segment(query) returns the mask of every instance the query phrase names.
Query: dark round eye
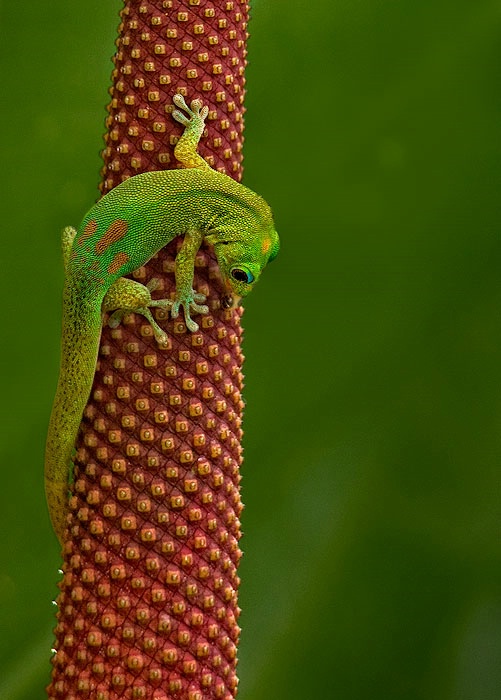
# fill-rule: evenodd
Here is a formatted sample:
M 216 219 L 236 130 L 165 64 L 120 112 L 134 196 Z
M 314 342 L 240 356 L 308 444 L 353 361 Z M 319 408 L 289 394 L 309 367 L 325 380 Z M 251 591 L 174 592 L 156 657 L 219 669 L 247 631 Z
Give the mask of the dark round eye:
M 245 283 L 250 284 L 254 281 L 254 277 L 250 271 L 244 268 L 235 267 L 231 269 L 231 276 L 237 281 Z

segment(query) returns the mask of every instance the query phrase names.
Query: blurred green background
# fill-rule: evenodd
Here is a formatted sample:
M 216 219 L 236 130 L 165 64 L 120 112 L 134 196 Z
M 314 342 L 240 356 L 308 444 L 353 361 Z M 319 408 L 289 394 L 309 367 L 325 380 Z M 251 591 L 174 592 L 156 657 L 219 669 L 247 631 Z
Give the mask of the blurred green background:
M 245 305 L 246 393 L 242 586 L 240 596 L 243 632 L 240 653 L 241 700 L 309 700 L 315 698 L 410 700 L 498 700 L 501 696 L 501 606 L 500 487 L 501 437 L 500 138 L 501 6 L 498 0 L 254 0 L 248 74 L 245 182 L 272 203 L 282 240 L 282 252 Z M 2 98 L 1 352 L 2 356 L 0 535 L 0 697 L 4 700 L 42 700 L 48 676 L 59 553 L 46 514 L 42 481 L 43 445 L 57 375 L 62 273 L 59 255 L 59 231 L 65 224 L 76 223 L 96 196 L 102 131 L 120 1 L 0 3 Z

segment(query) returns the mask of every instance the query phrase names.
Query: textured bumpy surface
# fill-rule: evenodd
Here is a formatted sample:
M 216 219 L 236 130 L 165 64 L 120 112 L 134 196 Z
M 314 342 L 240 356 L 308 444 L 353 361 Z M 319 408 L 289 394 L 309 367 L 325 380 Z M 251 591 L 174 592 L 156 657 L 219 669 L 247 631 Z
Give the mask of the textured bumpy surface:
M 101 191 L 105 193 L 127 176 L 150 170 L 176 167 L 172 149 L 175 138 L 181 131 L 179 127 L 172 131 L 168 112 L 172 111 L 172 94 L 200 97 L 209 107 L 207 138 L 201 142 L 200 152 L 212 167 L 241 180 L 244 82 L 248 9 L 246 2 L 217 0 L 157 0 L 153 2 L 136 1 L 127 3 L 122 14 L 123 23 L 115 57 L 115 79 L 109 113 Z
M 236 656 L 239 631 L 237 597 L 241 502 L 239 488 L 241 455 L 242 375 L 240 309 L 226 309 L 217 265 L 209 250 L 201 249 L 196 260 L 195 288 L 208 296 L 209 315 L 197 317 L 201 329 L 192 334 L 181 320 L 167 321 L 167 312 L 159 308 L 154 317 L 170 336 L 167 349 L 159 349 L 148 321 L 132 314 L 115 329 L 104 327 L 96 376 L 78 440 L 73 493 L 64 556 L 52 676 L 48 698 L 111 700 L 119 698 L 199 700 L 236 697 Z M 242 112 L 247 6 L 238 2 L 156 0 L 152 2 L 128 2 L 123 9 L 105 151 L 102 191 L 106 192 L 128 176 L 174 165 L 173 145 L 181 130 L 169 116 L 174 92 L 201 98 L 209 107 L 207 137 L 202 139 L 200 151 L 213 166 L 239 180 L 241 172 Z M 133 275 L 140 281 L 161 280 L 153 296 L 167 297 L 174 286 L 174 257 L 179 243 L 174 242 Z

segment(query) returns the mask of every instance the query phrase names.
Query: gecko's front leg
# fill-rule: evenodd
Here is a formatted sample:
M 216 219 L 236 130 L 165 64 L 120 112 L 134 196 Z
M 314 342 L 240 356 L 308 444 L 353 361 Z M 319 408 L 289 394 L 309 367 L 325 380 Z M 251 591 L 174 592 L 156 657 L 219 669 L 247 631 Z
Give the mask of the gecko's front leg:
M 176 294 L 171 310 L 171 314 L 172 318 L 178 318 L 181 305 L 183 308 L 185 322 L 188 329 L 193 332 L 197 331 L 199 327 L 197 323 L 191 318 L 191 312 L 205 314 L 209 311 L 208 306 L 203 304 L 206 298 L 205 295 L 198 293 L 193 289 L 194 269 L 194 261 L 203 239 L 203 234 L 198 230 L 192 229 L 185 232 L 183 243 L 177 254 L 175 262 Z
M 197 331 L 199 326 L 191 317 L 191 313 L 207 314 L 209 310 L 205 303 L 206 296 L 193 290 L 194 261 L 203 237 L 201 232 L 197 230 L 189 230 L 185 234 L 182 246 L 177 254 L 175 262 L 176 294 L 173 300 L 169 299 L 153 300 L 150 293 L 157 287 L 158 281 L 154 279 L 146 286 L 133 280 L 125 278 L 119 278 L 110 288 L 104 298 L 102 305 L 102 312 L 112 312 L 108 322 L 111 327 L 116 328 L 120 323 L 125 315 L 129 313 L 139 313 L 146 317 L 151 325 L 158 343 L 164 346 L 167 342 L 167 334 L 160 327 L 153 317 L 150 308 L 157 307 L 170 309 L 170 316 L 175 319 L 179 317 L 181 307 L 183 307 L 184 320 L 188 329 L 193 332 Z
M 168 308 L 173 319 L 178 318 L 181 306 L 183 307 L 186 326 L 192 332 L 198 330 L 199 326 L 191 319 L 191 313 L 208 313 L 208 307 L 202 303 L 206 300 L 205 295 L 196 292 L 192 289 L 188 294 L 176 295 L 175 300 L 167 299 L 153 300 L 150 293 L 157 288 L 159 281 L 155 278 L 150 281 L 147 286 L 126 278 L 120 278 L 111 286 L 102 303 L 102 311 L 111 313 L 107 324 L 112 328 L 117 328 L 127 314 L 136 313 L 143 315 L 151 325 L 157 342 L 162 346 L 167 344 L 168 338 L 167 334 L 159 325 L 152 315 L 151 308 Z

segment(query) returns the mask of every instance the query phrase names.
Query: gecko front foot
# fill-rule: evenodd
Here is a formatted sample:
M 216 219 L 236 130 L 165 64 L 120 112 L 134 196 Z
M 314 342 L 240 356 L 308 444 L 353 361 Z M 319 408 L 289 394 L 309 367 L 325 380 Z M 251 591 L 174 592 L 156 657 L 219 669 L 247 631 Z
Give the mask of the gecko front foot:
M 155 300 L 151 298 L 151 293 L 159 286 L 159 281 L 155 277 L 146 286 L 133 280 L 125 278 L 119 278 L 110 288 L 104 298 L 101 309 L 105 312 L 112 312 L 108 320 L 108 325 L 112 328 L 117 328 L 128 313 L 137 313 L 142 315 L 149 321 L 157 341 L 161 345 L 167 345 L 168 336 L 155 320 L 150 310 L 152 308 L 163 308 L 170 309 L 170 314 L 173 319 L 178 318 L 181 305 L 184 309 L 184 317 L 187 328 L 193 332 L 198 330 L 198 324 L 192 320 L 191 313 L 207 314 L 209 310 L 207 305 L 203 304 L 207 297 L 191 289 L 191 293 L 175 299 L 163 299 Z
M 172 303 L 171 312 L 171 317 L 175 319 L 179 317 L 180 307 L 182 306 L 184 310 L 184 317 L 185 323 L 188 329 L 193 332 L 197 331 L 199 328 L 198 324 L 191 319 L 191 312 L 195 313 L 206 314 L 209 312 L 208 306 L 202 303 L 207 299 L 205 295 L 198 293 L 197 294 L 193 289 L 190 294 L 185 295 L 181 297 L 177 297 Z

